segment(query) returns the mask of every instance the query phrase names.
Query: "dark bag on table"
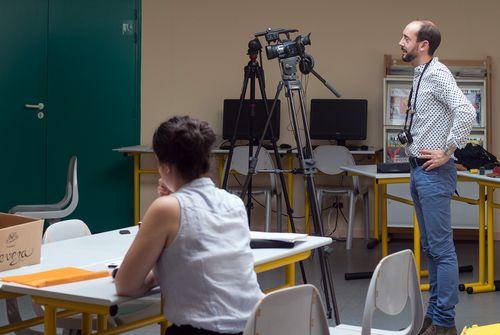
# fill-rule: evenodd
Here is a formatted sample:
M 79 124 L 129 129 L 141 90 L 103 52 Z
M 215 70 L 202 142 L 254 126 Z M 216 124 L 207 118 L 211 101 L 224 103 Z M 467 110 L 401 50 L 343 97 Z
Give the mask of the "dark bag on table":
M 492 169 L 496 166 L 499 166 L 500 164 L 496 156 L 487 151 L 480 145 L 469 143 L 462 149 L 456 149 L 454 155 L 456 159 L 456 163 L 460 164 L 464 166 L 468 169 L 477 169 L 481 167 L 488 169 Z

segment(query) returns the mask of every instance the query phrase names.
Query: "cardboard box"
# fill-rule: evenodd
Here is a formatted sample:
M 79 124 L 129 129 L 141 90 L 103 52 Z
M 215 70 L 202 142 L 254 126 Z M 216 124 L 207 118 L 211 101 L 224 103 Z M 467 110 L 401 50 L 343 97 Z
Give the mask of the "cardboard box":
M 0 271 L 10 270 L 24 266 L 36 264 L 40 263 L 42 235 L 44 219 L 37 219 L 15 215 L 0 213 Z

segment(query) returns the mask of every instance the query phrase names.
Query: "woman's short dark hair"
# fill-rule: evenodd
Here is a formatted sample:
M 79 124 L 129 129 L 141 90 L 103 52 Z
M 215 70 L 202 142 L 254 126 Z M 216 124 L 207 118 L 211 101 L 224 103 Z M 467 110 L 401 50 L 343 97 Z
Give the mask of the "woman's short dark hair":
M 439 30 L 436 25 L 432 22 L 427 20 L 418 20 L 421 24 L 420 29 L 417 34 L 417 41 L 419 42 L 427 40 L 429 44 L 429 50 L 428 52 L 430 56 L 433 56 L 435 51 L 439 47 L 441 40 L 441 35 Z
M 162 123 L 155 132 L 153 138 L 153 149 L 160 163 L 166 163 L 173 164 L 177 169 L 183 178 L 187 180 L 193 180 L 208 172 L 210 166 L 209 157 L 211 148 L 215 140 L 215 134 L 207 122 L 202 121 L 186 116 L 181 117 L 175 116 Z

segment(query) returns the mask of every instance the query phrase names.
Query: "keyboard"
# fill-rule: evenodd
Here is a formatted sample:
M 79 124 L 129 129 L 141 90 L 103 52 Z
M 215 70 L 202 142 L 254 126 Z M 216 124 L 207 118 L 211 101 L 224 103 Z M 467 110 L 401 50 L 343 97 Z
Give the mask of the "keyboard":
M 410 171 L 410 163 L 378 163 L 377 166 L 377 173 L 409 173 Z

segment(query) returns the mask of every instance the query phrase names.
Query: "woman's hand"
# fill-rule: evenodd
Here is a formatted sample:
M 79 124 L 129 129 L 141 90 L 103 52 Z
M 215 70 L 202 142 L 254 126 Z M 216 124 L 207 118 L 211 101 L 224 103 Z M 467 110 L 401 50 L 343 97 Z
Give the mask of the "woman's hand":
M 167 196 L 171 194 L 172 192 L 163 181 L 161 178 L 158 180 L 158 184 L 157 191 L 159 196 Z

